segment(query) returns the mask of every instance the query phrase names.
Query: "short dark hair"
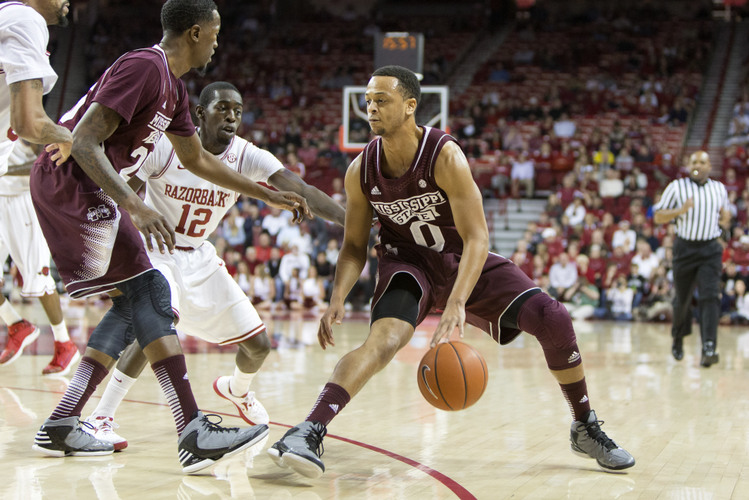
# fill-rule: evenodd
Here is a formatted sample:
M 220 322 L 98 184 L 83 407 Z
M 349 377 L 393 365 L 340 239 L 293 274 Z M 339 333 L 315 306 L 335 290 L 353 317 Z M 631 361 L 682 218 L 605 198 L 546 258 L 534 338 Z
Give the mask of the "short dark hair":
M 222 90 L 228 90 L 235 91 L 241 95 L 238 89 L 230 83 L 222 81 L 218 81 L 209 84 L 201 91 L 198 104 L 205 108 L 210 104 L 215 97 L 216 93 Z
M 161 22 L 163 30 L 177 33 L 181 33 L 187 30 L 194 25 L 202 23 L 211 19 L 214 11 L 218 10 L 217 6 L 213 0 L 167 0 L 161 10 Z
M 379 68 L 372 73 L 372 76 L 380 76 L 395 77 L 399 82 L 399 89 L 404 99 L 414 98 L 419 104 L 421 96 L 421 89 L 419 81 L 415 73 L 405 67 L 394 65 L 387 65 Z

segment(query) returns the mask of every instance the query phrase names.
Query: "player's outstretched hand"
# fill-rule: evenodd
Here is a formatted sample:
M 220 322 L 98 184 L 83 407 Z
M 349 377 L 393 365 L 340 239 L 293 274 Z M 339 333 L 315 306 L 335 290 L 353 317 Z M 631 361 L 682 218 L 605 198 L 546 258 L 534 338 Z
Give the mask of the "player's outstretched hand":
M 159 213 L 142 204 L 137 211 L 129 212 L 134 225 L 145 237 L 147 247 L 149 251 L 153 251 L 153 238 L 156 242 L 156 246 L 161 253 L 165 253 L 165 247 L 170 253 L 174 250 L 175 235 L 174 231 L 167 223 L 166 219 Z
M 335 346 L 332 330 L 332 323 L 341 324 L 345 313 L 345 309 L 344 304 L 339 304 L 331 303 L 330 305 L 321 318 L 318 333 L 318 341 L 322 348 L 326 349 L 327 345 Z
M 313 216 L 306 202 L 305 198 L 293 192 L 287 191 L 271 191 L 271 194 L 267 203 L 272 206 L 278 208 L 291 211 L 293 214 L 292 222 L 298 223 L 307 218 L 311 219 Z
M 71 153 L 72 147 L 72 134 L 70 142 L 65 142 L 48 144 L 45 149 L 50 155 L 50 159 L 58 166 L 62 165 L 69 157 Z
M 432 338 L 430 346 L 434 347 L 444 338 L 448 340 L 455 327 L 458 327 L 461 339 L 464 335 L 465 315 L 465 311 L 464 306 L 448 302 L 442 314 Z

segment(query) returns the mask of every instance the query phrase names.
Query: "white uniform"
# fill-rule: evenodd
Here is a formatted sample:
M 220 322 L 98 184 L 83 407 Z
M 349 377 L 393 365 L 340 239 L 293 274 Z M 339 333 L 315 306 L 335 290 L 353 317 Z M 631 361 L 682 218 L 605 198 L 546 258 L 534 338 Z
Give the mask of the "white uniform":
M 156 248 L 148 254 L 154 267 L 163 273 L 170 284 L 173 310 L 179 318 L 178 329 L 189 335 L 196 336 L 210 342 L 224 345 L 242 342 L 264 330 L 264 325 L 249 299 L 229 274 L 222 259 L 217 256 L 215 248 L 207 239 L 239 197 L 237 193 L 220 187 L 191 173 L 181 165 L 168 138 L 163 136 L 140 169 L 134 172 L 124 172 L 125 177 L 134 175 L 146 182 L 145 203 L 163 215 L 176 232 L 176 248 L 174 254 L 161 254 Z M 256 182 L 263 182 L 284 166 L 271 154 L 236 136 L 225 152 L 216 157 L 230 168 Z
M 49 54 L 46 50 L 49 39 L 49 34 L 45 19 L 32 8 L 19 2 L 8 2 L 0 4 L 0 176 L 7 172 L 8 159 L 13 148 L 13 142 L 17 137 L 10 128 L 10 98 L 9 85 L 20 81 L 42 79 L 44 95 L 54 87 L 57 77 L 49 62 Z
M 29 189 L 29 176 L 0 176 L 0 263 L 5 262 L 9 254 L 19 270 L 23 278 L 22 297 L 38 297 L 55 292 L 55 283 L 50 273 L 51 255 L 34 210 Z M 21 165 L 35 160 L 36 156 L 31 148 L 22 141 L 16 141 L 6 165 Z

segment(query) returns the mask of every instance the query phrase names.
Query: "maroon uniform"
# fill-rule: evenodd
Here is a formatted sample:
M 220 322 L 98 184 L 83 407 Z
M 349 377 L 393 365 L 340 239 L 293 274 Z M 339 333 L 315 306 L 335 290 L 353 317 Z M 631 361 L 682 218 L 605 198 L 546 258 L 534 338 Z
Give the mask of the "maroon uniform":
M 455 227 L 452 209 L 444 191 L 439 188 L 434 179 L 434 166 L 439 153 L 446 143 L 456 140 L 444 132 L 430 127 L 423 127 L 424 133 L 416 156 L 408 171 L 399 178 L 388 178 L 383 175 L 380 164 L 382 151 L 380 137 L 369 143 L 363 152 L 361 168 L 361 188 L 376 212 L 381 225 L 380 243 L 377 247 L 379 261 L 373 308 L 396 273 L 407 272 L 416 279 L 422 291 L 417 324 L 423 321 L 429 312 L 444 309 L 456 277 L 464 243 Z M 482 329 L 505 345 L 521 332 L 517 329 L 503 326 L 500 334 L 499 323 L 502 315 L 517 297 L 527 290 L 538 287 L 513 263 L 504 257 L 489 253 L 481 275 L 466 304 L 466 322 Z
M 151 269 L 140 235 L 126 212 L 121 212 L 111 198 L 80 168 L 72 157 L 58 168 L 45 151 L 38 159 L 31 174 L 31 193 L 41 226 L 61 276 L 70 295 L 77 298 L 112 290 L 115 284 L 129 279 Z M 164 50 L 156 46 L 132 51 L 119 58 L 100 78 L 81 100 L 60 121 L 72 131 L 94 101 L 115 111 L 123 118 L 121 124 L 104 143 L 104 151 L 117 172 L 129 168 L 137 169 L 165 131 L 182 136 L 190 136 L 196 132 L 190 117 L 188 95 L 184 83 L 171 73 Z

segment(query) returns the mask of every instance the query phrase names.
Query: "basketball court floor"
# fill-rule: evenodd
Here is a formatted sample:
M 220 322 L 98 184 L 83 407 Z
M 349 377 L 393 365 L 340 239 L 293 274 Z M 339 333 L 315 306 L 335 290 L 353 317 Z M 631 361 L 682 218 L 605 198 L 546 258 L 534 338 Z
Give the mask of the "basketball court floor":
M 603 473 L 593 461 L 577 457 L 569 451 L 570 413 L 534 339 L 525 334 L 509 346 L 500 347 L 480 331 L 469 327 L 464 340 L 484 354 L 489 370 L 488 390 L 474 406 L 456 413 L 433 409 L 420 395 L 416 381 L 417 365 L 427 346 L 437 319 L 431 318 L 418 329 L 411 343 L 364 389 L 330 425 L 323 458 L 327 469 L 321 479 L 311 480 L 275 466 L 264 451 L 290 427 L 303 420 L 340 356 L 364 341 L 368 328 L 366 314 L 353 314 L 335 331 L 336 346 L 323 352 L 316 343 L 316 315 L 264 314 L 270 335 L 278 342 L 252 386 L 272 417 L 268 441 L 197 476 L 184 476 L 178 464 L 173 419 L 150 368 L 136 383 L 117 413 L 118 432 L 129 440 L 128 449 L 107 457 L 58 459 L 39 456 L 30 449 L 36 432 L 60 398 L 69 380 L 40 376 L 52 353 L 52 335 L 46 324 L 39 339 L 13 365 L 0 368 L 0 493 L 3 500 L 54 499 L 303 499 L 683 499 L 749 499 L 749 329 L 742 327 L 721 327 L 719 339 L 720 363 L 708 369 L 700 368 L 697 333 L 686 341 L 684 361 L 671 359 L 669 325 L 653 323 L 575 322 L 585 365 L 591 401 L 607 434 L 637 457 L 637 464 L 625 474 Z M 222 416 L 224 424 L 243 425 L 229 404 L 211 390 L 214 378 L 233 371 L 234 351 L 187 338 L 183 343 L 195 397 L 202 410 Z M 71 304 L 66 307 L 72 338 L 82 347 L 106 304 Z M 35 303 L 22 311 L 42 325 L 43 315 Z M 93 410 L 106 379 L 83 413 Z M 6 330 L 0 326 L 0 341 L 4 346 Z

